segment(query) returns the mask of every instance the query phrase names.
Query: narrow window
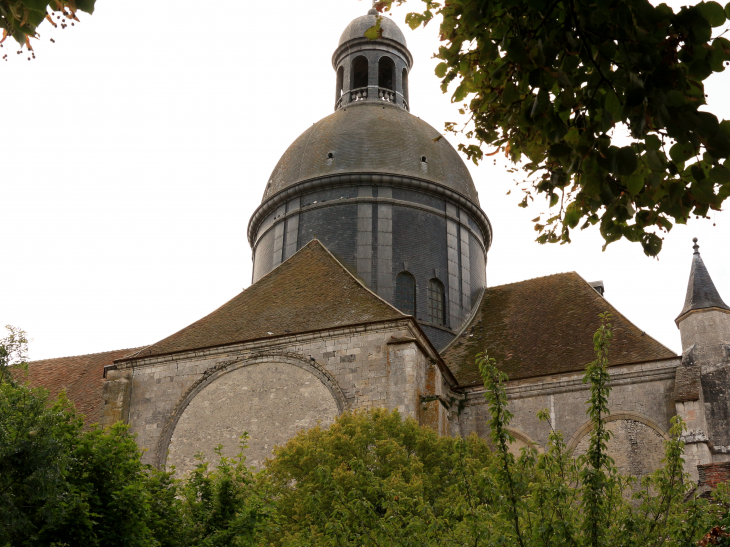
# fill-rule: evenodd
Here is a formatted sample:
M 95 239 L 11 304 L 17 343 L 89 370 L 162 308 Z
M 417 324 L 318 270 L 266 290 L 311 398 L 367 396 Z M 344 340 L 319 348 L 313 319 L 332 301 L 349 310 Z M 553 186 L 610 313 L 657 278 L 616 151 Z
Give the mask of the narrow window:
M 438 325 L 446 325 L 445 314 L 445 292 L 443 284 L 437 279 L 431 279 L 429 283 L 429 313 L 431 322 Z
M 336 91 L 336 99 L 339 99 L 343 93 L 344 77 L 344 67 L 340 66 L 337 72 Z
M 387 89 L 394 92 L 394 86 L 395 66 L 393 60 L 389 57 L 385 56 L 380 58 L 378 66 L 378 85 L 380 88 Z
M 351 89 L 353 90 L 361 88 L 366 88 L 368 85 L 368 61 L 364 56 L 360 56 L 354 59 L 352 67 L 352 85 Z
M 403 96 L 406 101 L 408 100 L 408 72 L 406 68 L 405 67 L 402 71 L 402 92 Z
M 408 272 L 401 272 L 396 279 L 396 307 L 406 314 L 415 316 L 415 280 Z

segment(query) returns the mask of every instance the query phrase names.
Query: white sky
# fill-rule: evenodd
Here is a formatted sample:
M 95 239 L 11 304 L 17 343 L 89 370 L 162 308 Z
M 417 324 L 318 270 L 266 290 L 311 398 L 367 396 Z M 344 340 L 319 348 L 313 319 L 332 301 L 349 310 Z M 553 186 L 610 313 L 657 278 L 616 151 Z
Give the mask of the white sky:
M 204 3 L 98 0 L 97 12 L 72 28 L 54 30 L 43 24 L 34 62 L 25 61 L 9 38 L 0 54 L 9 53 L 10 61 L 0 63 L 3 79 L 1 232 L 4 239 L 0 287 L 0 325 L 13 324 L 29 332 L 33 360 L 152 344 L 206 315 L 251 283 L 251 254 L 246 237 L 247 220 L 260 202 L 267 179 L 282 153 L 303 130 L 332 111 L 336 82 L 330 59 L 345 25 L 371 7 L 368 0 L 283 1 L 263 4 L 228 0 Z M 573 270 L 589 281 L 603 279 L 607 299 L 632 321 L 675 351 L 680 351 L 679 332 L 672 321 L 682 308 L 692 255 L 691 237 L 698 237 L 705 262 L 722 296 L 730 303 L 730 255 L 727 251 L 728 213 L 717 213 L 712 221 L 692 221 L 689 227 L 676 226 L 666 239 L 660 260 L 646 258 L 638 244 L 614 243 L 603 254 L 598 229 L 576 232 L 570 246 L 538 246 L 530 220 L 542 210 L 542 203 L 526 211 L 518 208 L 519 194 L 504 195 L 513 185 L 504 158 L 470 167 L 483 207 L 494 226 L 494 242 L 488 257 L 487 279 L 490 286 Z M 403 16 L 421 4 L 411 1 L 393 14 L 406 35 L 415 63 L 410 79 L 412 112 L 442 132 L 444 122 L 460 119 L 448 97 L 440 92 L 431 56 L 438 46 L 436 21 L 425 30 L 409 31 Z M 710 109 L 720 117 L 730 118 L 729 73 L 715 74 L 708 88 Z

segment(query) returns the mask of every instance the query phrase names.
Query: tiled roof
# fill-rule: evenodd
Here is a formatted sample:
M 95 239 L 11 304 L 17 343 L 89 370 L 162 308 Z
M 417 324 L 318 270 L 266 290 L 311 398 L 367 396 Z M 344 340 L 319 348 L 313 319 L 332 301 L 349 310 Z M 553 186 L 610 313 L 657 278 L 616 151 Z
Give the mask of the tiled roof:
M 677 320 L 690 311 L 709 308 L 718 308 L 730 310 L 721 298 L 699 253 L 699 247 L 696 243 L 697 239 L 695 238 L 695 248 L 687 290 L 685 302 L 682 310 L 677 318 Z
M 500 367 L 512 380 L 582 370 L 588 362 L 594 360 L 593 335 L 599 325 L 599 314 L 605 311 L 611 312 L 614 336 L 610 349 L 609 362 L 610 366 L 675 357 L 674 353 L 642 331 L 629 321 L 575 272 L 548 276 L 486 289 L 480 305 L 471 322 L 464 330 L 442 353 L 443 358 L 456 377 L 460 385 L 473 385 L 481 382 L 475 362 L 476 355 L 486 350 L 490 357 L 494 357 Z
M 340 264 L 318 240 L 313 240 L 279 266 L 231 300 L 210 314 L 180 331 L 140 351 L 131 357 L 138 358 L 215 346 L 337 327 L 406 317 L 402 313 L 367 289 Z
M 105 365 L 112 365 L 114 360 L 124 357 L 137 351 L 142 348 L 131 348 L 99 353 L 34 361 L 29 363 L 27 379 L 32 386 L 41 386 L 49 390 L 51 397 L 55 397 L 64 389 L 68 397 L 74 404 L 78 412 L 84 415 L 86 426 L 99 421 L 102 404 L 102 388 L 104 369 Z

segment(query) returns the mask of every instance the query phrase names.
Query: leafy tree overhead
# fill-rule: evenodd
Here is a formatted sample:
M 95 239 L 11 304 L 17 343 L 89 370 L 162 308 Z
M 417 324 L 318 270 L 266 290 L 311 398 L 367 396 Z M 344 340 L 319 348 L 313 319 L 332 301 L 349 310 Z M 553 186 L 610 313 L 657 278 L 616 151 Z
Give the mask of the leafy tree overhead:
M 75 14 L 79 10 L 90 14 L 94 12 L 95 0 L 0 0 L 0 27 L 3 31 L 1 43 L 9 36 L 15 39 L 21 46 L 25 45 L 28 49 L 33 50 L 29 39 L 38 37 L 37 29 L 45 19 L 55 27 L 59 24 L 53 18 L 61 21 L 62 28 L 66 26 L 68 20 L 69 24 L 79 20 Z
M 470 113 L 469 123 L 461 129 L 451 122 L 446 129 L 464 132 L 470 143 L 459 147 L 474 163 L 501 150 L 524 171 L 522 207 L 542 194 L 547 200 L 549 212 L 534 219 L 538 242 L 570 242 L 571 230 L 598 224 L 606 245 L 621 238 L 640 243 L 649 257 L 661 252 L 663 233 L 695 216 L 704 218 L 710 210 L 719 210 L 730 192 L 730 120 L 720 120 L 706 109 L 705 80 L 714 73 L 724 71 L 730 60 L 730 42 L 720 31 L 730 14 L 730 7 L 709 1 L 683 7 L 677 12 L 665 4 L 653 5 L 646 0 L 450 0 L 443 2 L 424 0 L 425 11 L 409 14 L 406 19 L 412 28 L 427 24 L 436 14 L 442 17 L 436 74 L 442 79 L 442 91 L 453 90 L 452 101 L 463 104 L 461 111 Z M 383 0 L 376 5 L 381 12 L 406 0 Z M 367 36 L 376 37 L 378 23 Z

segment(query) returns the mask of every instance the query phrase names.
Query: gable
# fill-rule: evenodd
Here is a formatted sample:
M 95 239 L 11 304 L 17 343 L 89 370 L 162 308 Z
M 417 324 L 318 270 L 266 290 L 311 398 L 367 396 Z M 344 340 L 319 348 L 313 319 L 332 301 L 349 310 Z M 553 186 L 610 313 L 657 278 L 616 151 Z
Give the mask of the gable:
M 485 351 L 497 361 L 497 365 L 511 380 L 583 370 L 595 357 L 593 335 L 600 324 L 598 315 L 606 311 L 611 312 L 614 337 L 610 347 L 609 366 L 676 357 L 673 352 L 635 326 L 575 272 L 548 276 L 486 289 L 480 305 L 471 322 L 462 332 L 442 353 L 442 357 L 457 378 L 460 385 L 471 385 L 481 383 L 479 372 L 475 364 L 476 354 Z
M 319 241 L 313 240 L 275 269 L 212 313 L 178 332 L 138 352 L 128 358 L 138 358 L 204 348 L 320 330 L 342 326 L 405 318 L 403 314 L 369 290 L 342 266 Z

